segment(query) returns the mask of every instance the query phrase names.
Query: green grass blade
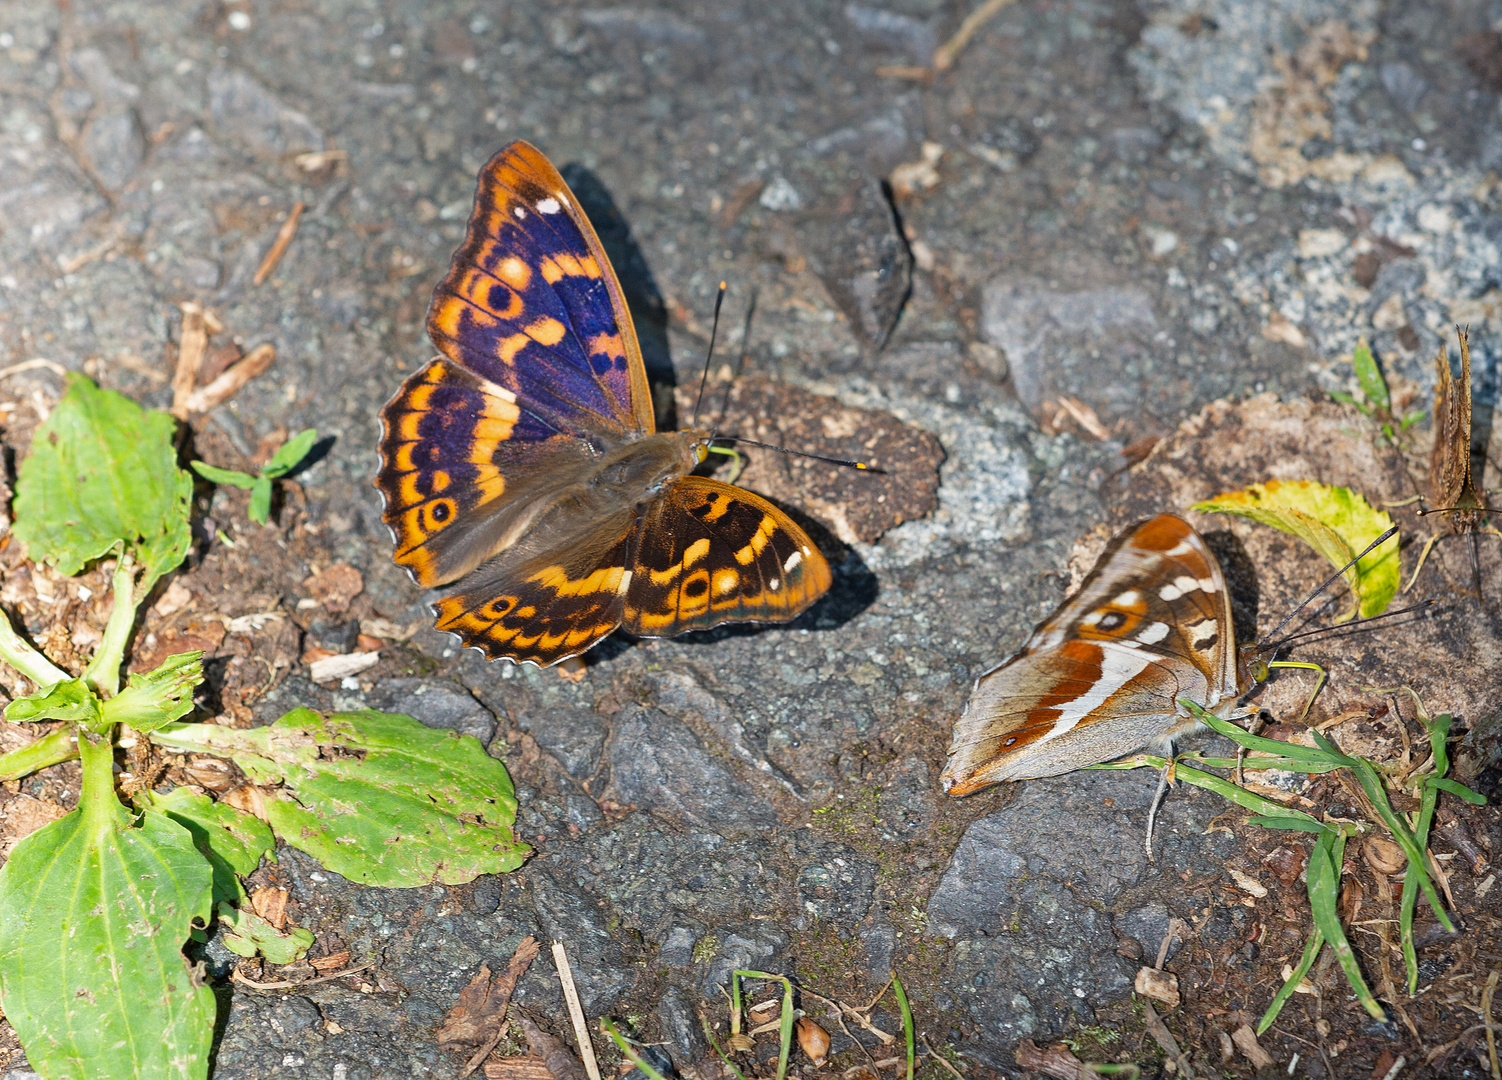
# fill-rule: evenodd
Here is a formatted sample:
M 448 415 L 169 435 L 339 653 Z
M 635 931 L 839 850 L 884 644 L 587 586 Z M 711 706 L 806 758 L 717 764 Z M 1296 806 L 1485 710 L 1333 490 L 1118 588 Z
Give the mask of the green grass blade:
M 305 458 L 317 440 L 317 429 L 305 429 L 287 440 L 261 470 L 261 475 L 271 479 L 279 478 L 292 470 Z
M 1188 699 L 1181 699 L 1179 703 L 1188 707 L 1194 716 L 1213 730 L 1249 750 L 1254 750 L 1297 761 L 1316 763 L 1324 767 L 1307 771 L 1325 771 L 1349 764 L 1350 760 L 1333 748 L 1329 751 L 1251 735 L 1239 727 L 1215 716 Z M 1301 763 L 1296 771 L 1306 771 Z
M 599 1021 L 601 1029 L 614 1043 L 620 1052 L 647 1076 L 651 1080 L 667 1080 L 664 1076 L 651 1064 L 638 1054 L 625 1038 L 620 1033 L 615 1023 L 609 1017 L 601 1017 Z
M 1282 1008 L 1296 991 L 1299 984 L 1306 976 L 1325 942 L 1319 927 L 1314 926 L 1300 962 L 1276 994 L 1257 1026 L 1256 1033 L 1261 1035 L 1274 1023 Z
M 780 1046 L 776 1080 L 784 1080 L 792 1043 L 794 1022 L 793 1009 L 793 988 L 790 980 L 786 976 L 751 970 L 737 970 L 732 973 L 732 984 L 737 986 L 739 977 L 753 978 L 781 982 L 784 988 L 780 1028 Z
M 748 1080 L 724 1051 L 715 1037 L 709 1020 L 700 1011 L 699 1016 L 700 1023 L 706 1037 L 713 1049 L 738 1080 Z
M 1365 793 L 1385 825 L 1408 859 L 1407 875 L 1417 878 L 1419 887 L 1435 912 L 1437 919 L 1445 929 L 1453 932 L 1454 926 L 1440 901 L 1424 863 L 1424 847 L 1401 819 L 1392 809 L 1380 778 L 1369 762 L 1358 758 L 1354 771 Z M 1421 820 L 1426 839 L 1429 823 Z
M 1386 381 L 1365 338 L 1360 337 L 1351 357 L 1359 385 L 1368 402 L 1384 411 L 1390 411 L 1391 401 Z
M 908 999 L 900 980 L 894 972 L 892 984 L 902 1017 L 907 1056 L 907 1080 L 913 1080 L 915 1064 L 915 1049 L 916 1035 Z
M 1317 822 L 1305 822 L 1290 818 L 1282 818 L 1262 816 L 1254 816 L 1248 819 L 1248 823 L 1258 825 L 1265 828 L 1303 831 L 1316 834 L 1325 833 L 1329 831 L 1327 827 Z
M 1483 806 L 1488 802 L 1485 796 L 1456 781 L 1440 777 L 1430 777 L 1426 782 L 1426 786 L 1430 786 L 1456 796 L 1474 805 Z
M 1174 769 L 1177 779 L 1220 795 L 1227 800 L 1265 817 L 1300 822 L 1299 827 L 1312 827 L 1320 831 L 1329 831 L 1318 820 L 1298 809 L 1288 807 L 1245 789 L 1223 778 L 1180 764 Z
M 1333 949 L 1344 973 L 1363 1008 L 1374 1018 L 1385 1021 L 1386 1015 L 1366 984 L 1355 955 L 1339 919 L 1338 904 L 1345 839 L 1344 832 L 1328 834 L 1317 842 L 1307 868 L 1307 889 L 1315 924 Z

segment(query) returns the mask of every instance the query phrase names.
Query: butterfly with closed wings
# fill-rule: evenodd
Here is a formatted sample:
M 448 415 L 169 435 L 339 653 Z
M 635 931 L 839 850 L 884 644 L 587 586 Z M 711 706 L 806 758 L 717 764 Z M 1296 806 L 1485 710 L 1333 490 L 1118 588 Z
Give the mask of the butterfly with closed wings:
M 590 222 L 562 177 L 542 153 L 523 141 L 498 152 L 483 169 L 467 233 L 427 314 L 429 334 L 442 355 L 408 378 L 382 411 L 381 467 L 376 481 L 396 543 L 395 559 L 423 587 L 455 585 L 435 602 L 436 626 L 494 658 L 548 666 L 585 651 L 619 627 L 638 636 L 668 636 L 736 621 L 790 621 L 831 586 L 830 566 L 807 535 L 785 512 L 758 495 L 691 472 L 705 459 L 713 433 L 702 429 L 657 433 L 643 360 L 621 287 Z
M 954 730 L 941 782 L 949 795 L 962 796 L 997 782 L 1054 776 L 1149 748 L 1171 757 L 1174 741 L 1202 727 L 1180 700 L 1187 699 L 1220 719 L 1232 718 L 1238 702 L 1269 675 L 1269 667 L 1317 667 L 1272 659 L 1289 639 L 1237 646 L 1230 598 L 1219 562 L 1202 537 L 1184 520 L 1166 513 L 1132 526 L 1115 537 L 1079 589 L 1033 632 L 1019 653 L 981 676 Z M 1344 573 L 1344 568 L 1312 593 L 1273 631 L 1274 638 L 1305 605 Z M 1395 535 L 1395 527 L 1384 533 L 1350 563 L 1355 564 Z

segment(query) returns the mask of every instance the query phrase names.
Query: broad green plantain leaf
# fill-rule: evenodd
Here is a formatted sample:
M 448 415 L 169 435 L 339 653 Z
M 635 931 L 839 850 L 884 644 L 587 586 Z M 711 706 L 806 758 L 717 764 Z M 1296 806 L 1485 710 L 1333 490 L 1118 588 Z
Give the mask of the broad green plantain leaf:
M 249 910 L 238 908 L 228 903 L 219 903 L 217 910 L 218 916 L 226 931 L 222 941 L 226 948 L 240 956 L 251 957 L 259 953 L 272 963 L 279 965 L 290 964 L 304 956 L 315 940 L 314 934 L 305 928 L 293 927 L 285 932 L 276 929 L 271 923 Z
M 169 656 L 158 668 L 149 673 L 129 675 L 127 687 L 103 706 L 105 720 L 110 723 L 124 723 L 140 731 L 149 731 L 175 721 L 193 710 L 193 690 L 203 679 L 201 650 Z
M 77 575 L 90 560 L 103 556 L 121 540 L 146 568 L 143 595 L 160 576 L 180 563 L 190 546 L 189 507 L 192 477 L 177 467 L 173 443 L 174 421 L 166 413 L 148 412 L 121 394 L 99 388 L 84 376 L 69 374 L 67 391 L 34 437 L 31 454 L 21 463 L 16 490 L 14 532 L 27 543 L 32 559 L 51 563 L 62 575 Z
M 273 479 L 278 478 L 289 472 L 305 458 L 317 440 L 317 429 L 306 429 L 287 440 L 261 470 L 261 476 Z
M 1192 506 L 1198 512 L 1235 514 L 1270 525 L 1303 540 L 1339 570 L 1393 525 L 1389 514 L 1373 509 L 1359 493 L 1310 481 L 1283 482 L 1271 480 L 1242 491 L 1226 493 Z M 1338 621 L 1346 621 L 1358 613 L 1364 618 L 1383 613 L 1397 590 L 1400 578 L 1398 537 L 1394 535 L 1343 574 L 1356 600 L 1351 610 L 1342 615 Z
M 390 887 L 410 887 L 435 881 L 450 885 L 467 882 L 480 874 L 504 872 L 520 866 L 530 849 L 515 839 L 510 828 L 516 813 L 514 790 L 504 766 L 471 737 L 428 728 L 410 717 L 366 710 L 324 716 L 298 708 L 268 727 L 246 730 L 196 724 L 175 725 L 152 734 L 153 741 L 172 749 L 227 755 L 258 784 L 281 783 L 290 796 L 267 801 L 267 811 L 277 835 L 350 880 Z
M 195 460 L 190 463 L 194 472 L 204 479 L 212 483 L 220 485 L 229 485 L 244 489 L 250 489 L 257 478 L 243 472 L 213 466 L 201 461 Z
M 76 811 L 21 840 L 0 873 L 0 1006 L 22 1040 L 30 1064 L 49 1080 L 133 1080 L 144 1077 L 191 1080 L 207 1077 L 216 1009 L 214 993 L 192 971 L 181 949 L 195 922 L 205 926 L 211 911 L 211 870 L 186 830 L 163 815 L 144 814 L 138 827 L 110 792 L 104 801 Z
M 164 814 L 187 830 L 197 848 L 207 858 L 213 869 L 213 886 L 215 899 L 240 903 L 247 897 L 239 879 L 254 873 L 259 866 L 261 858 L 274 850 L 274 839 L 270 827 L 264 822 L 225 803 L 215 802 L 205 795 L 179 787 L 162 796 L 145 790 L 136 797 L 137 804 L 147 810 Z
M 79 722 L 92 729 L 98 726 L 101 718 L 103 705 L 95 693 L 81 677 L 60 682 L 26 697 L 13 700 L 4 709 L 4 719 L 14 723 L 56 720 Z

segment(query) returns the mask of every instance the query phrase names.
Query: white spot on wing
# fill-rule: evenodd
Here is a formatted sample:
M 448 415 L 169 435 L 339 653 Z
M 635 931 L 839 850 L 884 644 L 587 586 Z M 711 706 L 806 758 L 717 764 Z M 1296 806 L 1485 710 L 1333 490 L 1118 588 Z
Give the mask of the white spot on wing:
M 774 592 L 779 590 L 780 584 L 779 579 L 774 578 L 769 580 L 769 589 Z
M 1137 641 L 1149 645 L 1158 643 L 1167 637 L 1171 631 L 1167 623 L 1153 622 L 1144 627 L 1137 636 Z
M 1200 582 L 1187 575 L 1180 575 L 1171 584 L 1163 586 L 1159 591 L 1159 595 L 1162 600 L 1171 602 L 1183 596 L 1200 588 Z
M 1081 619 L 1081 625 L 1086 626 L 1095 626 L 1107 613 L 1103 610 L 1096 610 L 1091 612 Z
M 1061 736 L 1102 705 L 1122 686 L 1155 661 L 1152 655 L 1119 649 L 1115 643 L 1102 644 L 1101 676 L 1080 696 L 1062 705 L 1062 714 L 1054 723 L 1053 728 L 1038 741 L 1044 741 Z
M 1218 591 L 1218 583 L 1212 578 L 1199 579 L 1198 584 L 1199 589 L 1212 594 Z
M 1118 595 L 1113 602 L 1115 606 L 1126 608 L 1131 608 L 1137 606 L 1141 598 L 1137 590 L 1127 590 Z
M 1162 553 L 1168 557 L 1180 557 L 1194 552 L 1194 547 L 1188 540 L 1184 540 Z
M 790 573 L 802 562 L 802 555 L 799 551 L 794 551 L 785 562 L 783 566 L 784 571 Z
M 541 213 L 547 215 L 555 214 L 561 209 L 561 205 L 556 198 L 550 196 L 540 201 L 536 204 L 536 209 Z
M 619 595 L 624 595 L 628 589 L 632 580 L 633 572 L 628 569 L 623 571 L 619 586 L 617 590 Z
M 519 218 L 525 218 L 526 214 L 524 208 L 518 206 L 514 208 L 514 215 Z

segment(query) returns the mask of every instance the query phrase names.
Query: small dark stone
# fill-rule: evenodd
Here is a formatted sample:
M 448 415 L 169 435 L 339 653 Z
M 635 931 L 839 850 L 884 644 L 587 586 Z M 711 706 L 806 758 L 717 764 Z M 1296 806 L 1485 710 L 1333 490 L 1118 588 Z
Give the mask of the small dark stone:
M 639 1043 L 633 1047 L 639 1056 L 656 1070 L 662 1077 L 671 1077 L 677 1075 L 673 1060 L 667 1052 L 659 1046 Z M 622 1080 L 648 1080 L 648 1074 L 639 1067 L 633 1067 Z
M 503 890 L 502 879 L 496 875 L 484 875 L 474 881 L 470 888 L 470 902 L 472 911 L 478 916 L 488 916 L 494 914 L 499 907 Z
M 698 1062 L 708 1055 L 709 1049 L 690 996 L 681 988 L 675 986 L 668 988 L 657 1008 L 657 1015 L 663 1038 L 670 1043 L 677 1059 L 690 1064 Z
M 667 812 L 691 826 L 738 832 L 768 828 L 776 824 L 776 815 L 769 802 L 754 793 L 700 743 L 696 735 L 682 721 L 654 709 L 632 705 L 617 715 L 608 751 L 612 772 L 612 784 L 617 802 Z
M 902 233 L 900 222 L 882 184 L 872 180 L 858 189 L 833 217 L 810 227 L 801 238 L 815 270 L 835 304 L 846 314 L 855 333 L 874 348 L 879 350 L 891 335 L 911 291 L 913 258 Z
M 376 684 L 369 696 L 373 706 L 391 712 L 409 715 L 431 728 L 449 730 L 476 738 L 487 746 L 495 734 L 496 718 L 460 684 L 444 679 L 389 679 Z
M 355 648 L 360 631 L 358 620 L 338 620 L 319 617 L 312 620 L 306 632 L 304 643 L 304 648 L 318 648 L 337 653 L 348 653 Z
M 596 772 L 607 733 L 607 719 L 592 711 L 565 706 L 559 706 L 539 710 L 518 717 L 519 726 L 532 735 L 540 747 L 553 756 L 573 778 L 583 780 Z
M 323 1018 L 317 1006 L 305 997 L 296 994 L 285 998 L 272 1008 L 268 1017 L 269 1024 L 284 1040 L 288 1040 L 321 1024 Z

